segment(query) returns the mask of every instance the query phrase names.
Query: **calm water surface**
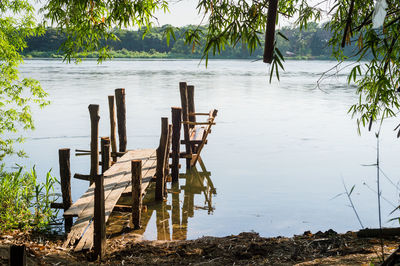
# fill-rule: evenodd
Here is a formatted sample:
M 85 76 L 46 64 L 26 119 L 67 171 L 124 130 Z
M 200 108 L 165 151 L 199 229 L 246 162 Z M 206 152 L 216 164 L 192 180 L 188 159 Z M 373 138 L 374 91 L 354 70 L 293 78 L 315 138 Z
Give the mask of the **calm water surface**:
M 364 227 L 378 226 L 376 195 L 376 168 L 361 165 L 376 163 L 376 140 L 373 133 L 363 132 L 361 137 L 357 133 L 356 122 L 349 117 L 346 110 L 357 100 L 354 87 L 347 86 L 344 74 L 326 79 L 321 86 L 324 91 L 314 88 L 321 73 L 333 66 L 334 62 L 318 61 L 290 61 L 285 64 L 286 71 L 281 74 L 281 81 L 269 84 L 268 67 L 262 63 L 237 60 L 211 61 L 207 69 L 196 60 L 116 60 L 99 65 L 93 61 L 75 65 L 52 60 L 27 60 L 21 71 L 23 75 L 38 79 L 49 94 L 52 104 L 43 110 L 35 110 L 36 131 L 28 133 L 24 149 L 31 157 L 27 160 L 14 160 L 29 166 L 35 164 L 41 174 L 52 168 L 53 174 L 58 175 L 58 148 L 88 149 L 90 128 L 87 105 L 100 103 L 100 136 L 107 136 L 109 131 L 107 96 L 112 94 L 115 88 L 126 87 L 128 149 L 156 147 L 159 141 L 160 117 L 170 115 L 170 106 L 180 106 L 178 83 L 183 80 L 195 85 L 195 99 L 197 111 L 219 110 L 215 126 L 202 156 L 206 170 L 198 166 L 198 174 L 191 175 L 185 187 L 185 179 L 181 179 L 180 188 L 172 188 L 167 201 L 163 206 L 149 207 L 144 237 L 148 239 L 167 239 L 174 231 L 182 238 L 194 238 L 206 235 L 221 236 L 253 230 L 264 236 L 293 235 L 308 230 L 314 231 L 332 229 L 341 232 L 359 229 L 360 225 L 345 196 L 334 197 L 344 191 L 342 178 L 349 188 L 355 185 L 352 197 Z M 381 140 L 381 169 L 397 185 L 400 165 L 395 157 L 400 151 L 400 144 L 392 130 L 396 121 L 386 121 Z M 389 216 L 389 212 L 398 204 L 399 190 L 382 175 L 383 217 L 386 226 L 395 226 L 396 222 L 386 222 L 398 214 Z M 89 173 L 89 157 L 71 157 L 72 173 Z M 86 181 L 73 180 L 72 191 L 74 201 L 88 188 Z

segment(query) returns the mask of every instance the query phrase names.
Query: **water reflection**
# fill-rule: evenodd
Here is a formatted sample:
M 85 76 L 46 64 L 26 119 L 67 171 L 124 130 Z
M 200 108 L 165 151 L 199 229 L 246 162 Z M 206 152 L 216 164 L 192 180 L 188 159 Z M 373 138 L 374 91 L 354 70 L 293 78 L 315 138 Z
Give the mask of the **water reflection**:
M 200 170 L 194 167 L 183 174 L 179 175 L 179 182 L 169 184 L 168 195 L 168 200 L 161 202 L 155 202 L 154 197 L 155 183 L 152 183 L 148 188 L 143 200 L 143 208 L 141 220 L 141 229 L 137 230 L 133 230 L 127 229 L 133 227 L 130 221 L 131 216 L 129 212 L 123 212 L 120 207 L 119 211 L 114 211 L 111 215 L 107 227 L 107 234 L 111 237 L 119 236 L 125 233 L 133 234 L 137 237 L 142 237 L 146 234 L 155 235 L 157 240 L 169 241 L 170 240 L 187 240 L 189 218 L 193 218 L 196 212 L 202 212 L 206 211 L 209 215 L 213 213 L 215 209 L 213 205 L 213 198 L 216 194 L 216 190 L 211 179 L 211 172 L 208 172 L 203 162 L 199 162 Z M 131 206 L 131 200 L 129 196 L 122 196 L 116 205 L 123 206 Z M 155 215 L 155 226 L 150 222 L 154 220 Z M 152 231 L 156 229 L 156 234 Z

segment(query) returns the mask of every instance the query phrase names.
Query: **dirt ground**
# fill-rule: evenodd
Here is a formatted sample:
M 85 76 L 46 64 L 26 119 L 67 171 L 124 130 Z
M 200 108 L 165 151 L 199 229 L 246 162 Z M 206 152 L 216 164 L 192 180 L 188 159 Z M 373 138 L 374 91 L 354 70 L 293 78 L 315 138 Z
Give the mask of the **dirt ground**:
M 283 237 L 269 238 L 260 237 L 257 233 L 251 232 L 219 238 L 215 237 L 203 237 L 195 240 L 177 241 L 138 241 L 135 236 L 127 234 L 112 238 L 107 240 L 106 254 L 102 261 L 91 262 L 92 253 L 88 252 L 75 253 L 71 250 L 62 248 L 63 239 L 55 236 L 32 235 L 16 231 L 0 237 L 0 265 L 8 265 L 8 252 L 10 244 L 25 244 L 27 248 L 27 265 L 158 265 L 162 264 L 167 265 L 255 265 L 265 264 L 276 265 L 379 265 L 381 254 L 380 240 L 376 238 L 358 238 L 355 233 L 338 234 L 331 230 L 324 233 L 320 232 L 313 234 L 309 232 L 290 238 Z M 385 258 L 398 247 L 400 239 L 394 237 L 383 239 Z

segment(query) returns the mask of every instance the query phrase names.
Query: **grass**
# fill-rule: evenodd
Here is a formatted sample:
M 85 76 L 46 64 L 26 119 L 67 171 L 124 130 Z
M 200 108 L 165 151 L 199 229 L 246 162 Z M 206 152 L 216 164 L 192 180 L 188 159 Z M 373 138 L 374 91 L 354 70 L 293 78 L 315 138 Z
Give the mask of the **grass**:
M 53 210 L 50 206 L 51 202 L 55 201 L 58 196 L 54 191 L 54 186 L 58 181 L 51 175 L 50 170 L 46 175 L 45 182 L 39 183 L 35 168 L 25 173 L 21 166 L 18 171 L 12 172 L 5 172 L 3 165 L 0 169 L 0 233 L 13 229 L 41 231 L 49 229 L 51 224 L 55 219 L 57 215 L 57 211 Z

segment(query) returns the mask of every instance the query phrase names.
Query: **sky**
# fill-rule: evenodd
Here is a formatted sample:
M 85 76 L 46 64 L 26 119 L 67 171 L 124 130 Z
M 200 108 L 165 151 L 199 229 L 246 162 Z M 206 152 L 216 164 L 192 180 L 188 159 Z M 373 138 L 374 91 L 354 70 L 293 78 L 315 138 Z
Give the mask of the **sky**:
M 166 24 L 170 24 L 177 27 L 189 25 L 189 24 L 196 25 L 200 23 L 202 19 L 202 16 L 198 14 L 196 7 L 199 0 L 175 0 L 173 1 L 169 1 L 169 7 L 170 11 L 169 13 L 165 13 L 161 10 L 156 13 L 155 18 L 156 16 L 158 21 L 155 26 L 161 26 Z M 29 0 L 33 4 L 36 10 L 38 10 L 44 5 L 42 4 L 46 1 Z
M 202 22 L 203 16 L 198 14 L 198 12 L 196 8 L 199 0 L 174 0 L 168 1 L 169 5 L 170 13 L 165 13 L 161 10 L 155 13 L 155 16 L 157 19 L 154 26 L 161 26 L 167 24 L 179 27 L 189 25 L 197 25 Z M 36 10 L 39 10 L 44 4 L 45 0 L 29 0 L 34 5 Z M 281 17 L 278 26 L 285 26 L 290 24 Z M 318 0 L 310 0 L 311 4 L 312 3 Z M 41 16 L 38 16 L 38 20 L 40 20 Z

